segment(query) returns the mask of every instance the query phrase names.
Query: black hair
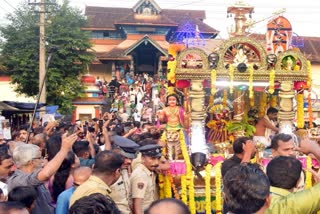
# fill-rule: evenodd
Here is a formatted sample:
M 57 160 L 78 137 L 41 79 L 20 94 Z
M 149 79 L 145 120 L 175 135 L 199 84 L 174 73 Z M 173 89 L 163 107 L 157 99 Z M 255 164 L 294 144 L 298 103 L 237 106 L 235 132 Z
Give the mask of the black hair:
M 106 196 L 100 193 L 95 193 L 88 196 L 83 197 L 78 200 L 71 206 L 69 210 L 69 214 L 120 214 L 120 212 L 115 203 L 109 196 Z
M 289 190 L 295 187 L 301 175 L 302 167 L 302 165 L 300 161 L 293 157 L 282 156 L 278 156 L 271 160 L 267 166 L 266 173 L 269 179 L 270 183 L 270 185 L 276 187 L 285 189 Z
M 60 133 L 56 133 L 49 138 L 46 143 L 46 150 L 48 154 L 48 161 L 49 161 L 55 157 L 55 156 L 60 150 L 62 142 L 61 134 Z
M 263 207 L 269 194 L 270 184 L 268 179 L 264 172 L 260 168 L 259 164 L 243 163 L 233 167 L 229 170 L 227 172 L 223 178 L 224 196 L 224 202 L 226 206 L 227 210 L 233 213 L 242 214 L 248 214 L 255 213 Z
M 8 149 L 4 147 L 0 148 L 0 165 L 3 163 L 1 162 L 7 159 L 10 159 L 11 157 L 8 152 Z
M 123 163 L 123 158 L 118 154 L 111 151 L 106 150 L 104 151 L 99 152 L 95 158 L 95 162 L 94 166 L 93 173 L 100 173 L 111 174 L 121 167 L 121 166 Z
M 272 138 L 271 143 L 271 148 L 275 150 L 277 150 L 279 146 L 279 141 L 287 142 L 291 140 L 292 138 L 292 136 L 288 134 L 280 133 L 281 134 L 277 134 Z
M 190 211 L 188 207 L 180 200 L 173 198 L 166 198 L 158 200 L 152 202 L 150 206 L 144 211 L 144 214 L 151 214 L 151 209 L 161 204 L 173 204 L 177 206 L 176 210 L 175 208 L 176 213 L 181 214 L 190 214 Z
M 0 202 L 0 208 L 1 214 L 7 214 L 11 212 L 11 211 L 22 210 L 26 209 L 25 205 L 17 201 L 8 201 L 6 202 Z
M 14 201 L 22 203 L 26 208 L 30 209 L 32 205 L 38 196 L 35 187 L 31 186 L 17 186 L 10 191 L 8 195 L 8 201 Z
M 69 151 L 66 157 L 63 161 L 57 172 L 55 173 L 53 183 L 53 187 L 52 185 L 53 191 L 52 195 L 54 201 L 57 201 L 59 194 L 65 190 L 66 183 L 68 178 L 70 174 L 71 167 L 75 162 L 76 156 L 75 158 L 75 153 L 71 151 Z
M 245 144 L 247 140 L 250 140 L 250 138 L 246 137 L 240 137 L 236 139 L 233 144 L 233 150 L 235 154 L 241 154 L 243 151 L 243 144 Z
M 89 142 L 87 141 L 77 141 L 74 143 L 72 148 L 75 153 L 78 157 L 81 157 L 85 152 L 89 151 Z
M 276 108 L 272 107 L 271 107 L 269 108 L 268 108 L 267 112 L 267 116 L 269 114 L 278 113 L 278 110 Z

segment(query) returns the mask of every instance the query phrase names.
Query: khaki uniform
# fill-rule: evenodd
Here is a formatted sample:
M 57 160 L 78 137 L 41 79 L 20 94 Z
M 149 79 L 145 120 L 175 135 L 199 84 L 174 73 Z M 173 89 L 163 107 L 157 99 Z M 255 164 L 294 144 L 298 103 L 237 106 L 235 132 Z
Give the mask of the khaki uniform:
M 111 190 L 108 185 L 99 178 L 93 175 L 89 177 L 89 179 L 78 187 L 76 189 L 72 195 L 70 200 L 70 204 L 69 207 L 71 207 L 74 203 L 76 201 L 81 198 L 85 196 L 88 196 L 95 193 L 100 193 L 104 195 L 110 195 L 111 191 Z
M 131 175 L 130 180 L 131 184 L 132 198 L 139 198 L 143 199 L 143 210 L 147 209 L 152 202 L 158 199 L 157 189 L 156 182 L 156 174 L 147 169 L 143 164 L 139 164 L 136 168 Z
M 122 214 L 131 214 L 132 212 L 131 208 L 132 206 L 132 199 L 130 186 L 130 182 L 128 172 L 127 170 L 123 170 L 121 171 L 121 175 L 119 178 L 114 184 L 110 186 L 111 192 L 110 196 L 114 201 L 118 207 Z

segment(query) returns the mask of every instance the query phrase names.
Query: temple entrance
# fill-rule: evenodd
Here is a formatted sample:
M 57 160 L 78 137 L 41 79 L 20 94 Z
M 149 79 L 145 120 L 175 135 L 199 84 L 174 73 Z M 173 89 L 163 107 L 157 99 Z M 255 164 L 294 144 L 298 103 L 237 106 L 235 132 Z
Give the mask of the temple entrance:
M 152 76 L 158 72 L 158 65 L 160 56 L 164 56 L 164 54 L 148 40 L 145 40 L 132 50 L 130 54 L 132 55 L 134 62 L 134 70 L 136 74 L 141 74 L 146 73 Z

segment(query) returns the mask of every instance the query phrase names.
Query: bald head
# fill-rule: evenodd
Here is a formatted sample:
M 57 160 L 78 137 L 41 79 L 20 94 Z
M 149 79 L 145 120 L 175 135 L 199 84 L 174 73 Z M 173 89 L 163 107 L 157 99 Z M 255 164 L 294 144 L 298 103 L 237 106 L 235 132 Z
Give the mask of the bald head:
M 150 206 L 145 212 L 145 214 L 190 214 L 189 208 L 181 201 L 173 198 L 168 198 L 159 200 L 153 202 Z
M 76 168 L 74 171 L 73 178 L 74 176 L 74 183 L 78 185 L 80 185 L 86 181 L 90 177 L 92 173 L 92 169 L 88 167 L 82 166 L 83 167 Z

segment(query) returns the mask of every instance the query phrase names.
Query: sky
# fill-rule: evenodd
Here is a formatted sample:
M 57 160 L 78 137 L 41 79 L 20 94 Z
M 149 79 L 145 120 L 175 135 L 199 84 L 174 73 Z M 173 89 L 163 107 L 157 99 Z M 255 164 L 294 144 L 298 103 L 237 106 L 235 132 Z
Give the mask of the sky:
M 250 32 L 255 33 L 265 33 L 267 23 L 275 12 L 284 8 L 287 10 L 283 14 L 291 23 L 294 32 L 299 36 L 309 36 L 320 37 L 320 1 L 312 0 L 305 0 L 301 1 L 295 0 L 291 1 L 285 0 L 243 0 L 248 4 L 255 7 L 255 12 L 252 16 L 253 21 L 258 21 L 258 23 L 253 26 Z M 221 32 L 218 38 L 228 38 L 228 30 L 233 22 L 234 24 L 233 18 L 227 18 L 227 7 L 236 2 L 235 0 L 156 0 L 157 4 L 164 9 L 187 9 L 206 10 L 206 18 L 205 23 Z M 139 0 L 69 0 L 71 5 L 84 10 L 85 6 L 118 7 L 123 7 L 132 8 Z M 5 14 L 9 12 L 13 12 L 15 8 L 19 7 L 19 3 L 26 0 L 0 0 L 0 25 L 6 24 Z M 41 0 L 28 0 L 32 2 L 38 2 Z

